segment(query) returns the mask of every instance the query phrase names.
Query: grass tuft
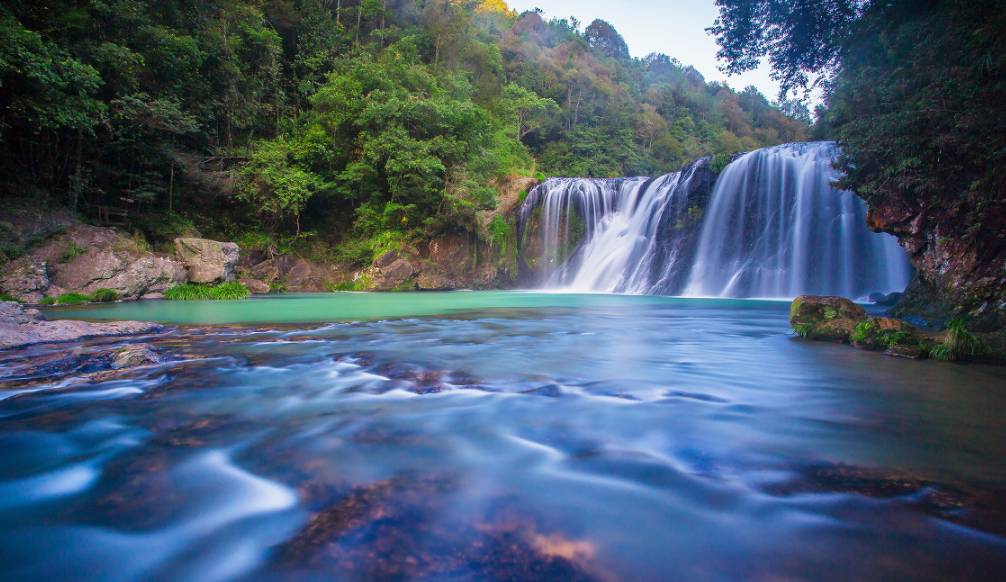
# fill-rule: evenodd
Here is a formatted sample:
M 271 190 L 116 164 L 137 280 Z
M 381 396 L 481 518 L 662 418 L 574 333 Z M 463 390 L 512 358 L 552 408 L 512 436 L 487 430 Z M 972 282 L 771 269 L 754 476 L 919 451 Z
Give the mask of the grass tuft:
M 101 303 L 118 301 L 120 295 L 114 290 L 106 288 L 99 288 L 92 293 L 91 297 L 91 301 Z
M 165 292 L 165 299 L 177 301 L 216 300 L 242 300 L 249 297 L 250 292 L 243 284 L 236 282 L 229 282 L 216 285 L 185 284 L 172 287 Z
M 967 361 L 975 359 L 985 354 L 987 350 L 982 341 L 966 329 L 966 322 L 961 319 L 955 319 L 947 323 L 948 332 L 943 342 L 931 348 L 929 352 L 930 358 L 943 361 Z

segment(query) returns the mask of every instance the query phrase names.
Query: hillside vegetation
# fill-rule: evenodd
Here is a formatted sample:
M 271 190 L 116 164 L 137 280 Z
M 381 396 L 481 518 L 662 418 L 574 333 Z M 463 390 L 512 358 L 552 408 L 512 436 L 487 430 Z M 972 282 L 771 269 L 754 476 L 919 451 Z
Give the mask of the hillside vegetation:
M 379 250 L 450 232 L 492 236 L 477 214 L 497 208 L 497 185 L 507 176 L 578 175 L 610 176 L 663 173 L 703 154 L 722 155 L 806 137 L 806 111 L 792 106 L 789 118 L 751 87 L 741 93 L 703 79 L 698 72 L 665 55 L 632 58 L 622 37 L 604 21 L 545 20 L 536 12 L 516 14 L 501 1 L 325 0 L 49 0 L 6 2 L 0 9 L 0 150 L 3 196 L 26 195 L 44 204 L 69 206 L 96 222 L 109 222 L 140 232 L 155 242 L 191 230 L 273 251 L 306 250 L 363 265 Z

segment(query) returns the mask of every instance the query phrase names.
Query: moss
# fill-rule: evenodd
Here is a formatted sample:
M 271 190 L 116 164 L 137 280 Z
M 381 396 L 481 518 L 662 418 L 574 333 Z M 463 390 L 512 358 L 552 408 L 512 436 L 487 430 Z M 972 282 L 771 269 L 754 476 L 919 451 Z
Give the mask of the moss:
M 249 297 L 250 292 L 243 284 L 236 282 L 229 282 L 216 285 L 186 284 L 173 287 L 165 292 L 165 298 L 169 300 L 181 301 L 198 300 L 241 300 Z

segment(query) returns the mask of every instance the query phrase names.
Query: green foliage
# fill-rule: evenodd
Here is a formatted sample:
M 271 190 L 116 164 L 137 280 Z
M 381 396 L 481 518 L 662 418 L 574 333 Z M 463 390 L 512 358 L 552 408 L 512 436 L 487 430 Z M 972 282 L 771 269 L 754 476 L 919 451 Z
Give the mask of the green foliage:
M 241 300 L 249 298 L 250 292 L 243 284 L 236 282 L 228 282 L 215 285 L 191 284 L 178 285 L 169 289 L 165 293 L 165 299 L 179 301 L 210 300 Z
M 372 286 L 372 281 L 370 277 L 366 275 L 361 275 L 351 281 L 346 281 L 331 285 L 328 288 L 330 292 L 360 292 L 369 290 Z
M 943 342 L 932 347 L 929 352 L 930 358 L 943 361 L 969 361 L 983 356 L 988 350 L 980 339 L 967 330 L 965 320 L 955 319 L 947 323 L 947 334 Z
M 793 324 L 793 329 L 796 334 L 802 338 L 808 338 L 813 330 L 815 326 L 811 323 L 799 323 L 794 325 Z
M 8 302 L 12 302 L 23 303 L 23 301 L 16 297 L 12 295 L 5 293 L 0 293 L 0 301 Z
M 713 156 L 710 165 L 711 170 L 718 174 L 722 172 L 729 164 L 731 156 L 724 153 L 720 153 Z
M 91 297 L 91 301 L 100 303 L 117 301 L 119 298 L 119 294 L 114 290 L 106 288 L 99 288 L 92 293 Z
M 80 256 L 86 254 L 86 250 L 75 243 L 76 242 L 71 241 L 61 256 L 61 262 L 67 263 Z
M 51 304 L 62 306 L 69 305 L 77 305 L 91 302 L 91 297 L 88 295 L 77 293 L 66 293 L 68 294 L 63 294 L 51 299 L 54 301 Z M 44 299 L 50 299 L 48 297 Z
M 43 306 L 51 306 L 57 304 L 57 298 L 52 296 L 45 296 L 40 299 L 39 304 Z
M 445 233 L 486 234 L 480 216 L 496 207 L 494 184 L 511 175 L 619 175 L 663 173 L 701 155 L 727 153 L 804 138 L 807 124 L 787 117 L 755 91 L 736 92 L 721 84 L 707 83 L 695 70 L 663 55 L 632 59 L 622 38 L 610 24 L 597 20 L 584 30 L 571 19 L 544 21 L 535 11 L 519 15 L 500 1 L 440 2 L 206 0 L 201 2 L 125 0 L 77 3 L 42 0 L 6 3 L 0 13 L 0 181 L 35 183 L 55 201 L 147 235 L 159 245 L 182 233 L 260 233 L 272 239 L 262 250 L 283 252 L 304 247 L 306 237 L 329 246 L 349 262 L 362 263 L 384 245 L 377 239 L 389 232 L 397 240 L 410 241 Z
M 875 326 L 872 320 L 868 319 L 860 322 L 856 325 L 850 338 L 853 343 L 861 344 L 867 342 L 873 335 Z

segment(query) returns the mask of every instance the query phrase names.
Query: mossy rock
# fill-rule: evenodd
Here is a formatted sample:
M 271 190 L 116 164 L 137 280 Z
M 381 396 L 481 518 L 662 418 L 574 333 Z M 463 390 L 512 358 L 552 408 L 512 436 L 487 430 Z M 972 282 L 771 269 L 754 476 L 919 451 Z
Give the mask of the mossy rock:
M 866 318 L 865 310 L 846 298 L 834 296 L 800 296 L 793 301 L 790 312 L 790 324 L 799 335 L 806 338 L 827 341 L 848 342 L 859 323 Z
M 871 317 L 858 322 L 850 338 L 852 343 L 855 347 L 872 350 L 883 351 L 901 347 L 919 347 L 922 340 L 917 329 L 911 325 L 901 320 L 887 317 Z

